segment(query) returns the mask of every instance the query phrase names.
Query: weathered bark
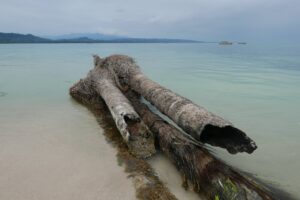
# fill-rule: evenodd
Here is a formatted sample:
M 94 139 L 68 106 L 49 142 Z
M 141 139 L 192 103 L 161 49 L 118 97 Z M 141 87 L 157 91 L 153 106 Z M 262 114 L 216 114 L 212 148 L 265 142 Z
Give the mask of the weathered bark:
M 163 153 L 175 164 L 177 168 L 182 174 L 186 182 L 185 186 L 192 186 L 195 191 L 203 195 L 204 194 L 207 199 L 238 200 L 268 200 L 273 199 L 269 192 L 257 183 L 246 178 L 230 167 L 217 159 L 213 156 L 205 149 L 191 141 L 178 130 L 149 109 L 145 104 L 141 103 L 137 95 L 131 92 L 127 92 L 127 96 L 136 110 L 139 114 L 145 123 L 156 136 L 156 141 Z
M 139 66 L 135 63 L 133 59 L 127 56 L 119 55 L 113 55 L 101 60 L 101 65 L 113 70 L 115 74 L 117 74 L 119 80 L 122 86 L 128 87 L 140 94 L 157 108 L 171 119 L 186 132 L 199 141 L 224 148 L 226 148 L 230 153 L 245 152 L 252 153 L 257 147 L 255 143 L 242 131 L 234 127 L 231 123 L 208 111 L 204 108 L 195 104 L 191 101 L 179 95 L 151 80 L 141 72 Z
M 148 129 L 133 108 L 128 100 L 117 87 L 114 75 L 110 70 L 104 66 L 96 65 L 94 69 L 90 71 L 85 79 L 82 79 L 77 83 L 70 89 L 70 93 L 72 96 L 76 96 L 80 90 L 80 95 L 86 94 L 87 99 L 95 98 L 95 94 L 100 95 L 105 102 L 108 107 L 117 127 L 128 146 L 130 151 L 136 156 L 145 158 L 150 156 L 155 153 L 154 140 L 152 133 Z M 96 60 L 101 58 L 95 57 L 95 61 Z
M 135 109 L 145 123 L 155 135 L 157 144 L 161 150 L 176 166 L 183 176 L 186 187 L 192 186 L 194 190 L 200 194 L 204 195 L 209 199 L 222 199 L 227 200 L 232 199 L 249 200 L 260 199 L 265 200 L 274 199 L 270 194 L 270 192 L 260 184 L 243 176 L 235 170 L 214 157 L 205 149 L 200 145 L 189 139 L 177 129 L 165 121 L 157 115 L 151 112 L 147 106 L 141 102 L 137 95 L 130 90 L 124 91 L 128 98 L 122 97 L 129 105 L 133 105 L 132 110 Z M 95 58 L 96 68 L 89 73 L 88 77 L 75 84 L 70 90 L 70 94 L 78 100 L 92 104 L 95 102 L 99 104 L 99 101 L 104 100 L 109 102 L 116 100 L 108 97 L 103 99 L 103 97 L 112 95 L 109 92 L 105 93 L 101 87 L 116 87 L 116 85 L 121 88 L 123 83 L 120 84 L 118 79 L 108 66 L 105 60 Z M 159 183 L 152 175 L 145 178 L 145 173 L 139 170 L 144 166 L 138 165 L 133 169 L 132 174 L 136 186 L 142 191 L 140 195 L 145 194 L 150 191 L 149 187 L 155 183 Z M 174 199 L 171 195 L 163 189 L 164 194 L 162 199 Z M 126 165 L 131 166 L 138 161 L 133 156 Z M 158 184 L 155 190 L 151 190 L 151 194 L 158 194 L 154 191 L 161 186 Z M 110 103 L 108 106 L 110 112 L 118 112 L 109 107 Z M 102 82 L 102 80 L 108 79 L 112 82 Z M 106 73 L 109 75 L 99 76 Z M 125 151 L 123 148 L 119 153 Z M 103 72 L 102 69 L 109 70 Z M 140 172 L 136 173 L 137 169 Z M 113 117 L 116 122 L 115 116 Z

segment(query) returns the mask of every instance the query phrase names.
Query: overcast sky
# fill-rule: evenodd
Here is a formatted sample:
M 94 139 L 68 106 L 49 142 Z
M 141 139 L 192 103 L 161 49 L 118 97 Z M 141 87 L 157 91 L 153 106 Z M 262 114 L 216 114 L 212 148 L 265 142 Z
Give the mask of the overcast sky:
M 136 37 L 156 37 L 179 38 L 194 39 L 210 41 L 229 40 L 242 40 L 247 41 L 251 40 L 282 39 L 287 38 L 291 40 L 299 38 L 300 34 L 300 0 L 146 0 L 29 0 L 0 0 L 0 32 L 9 32 L 30 33 L 38 35 L 55 35 L 73 33 L 100 33 L 122 35 Z

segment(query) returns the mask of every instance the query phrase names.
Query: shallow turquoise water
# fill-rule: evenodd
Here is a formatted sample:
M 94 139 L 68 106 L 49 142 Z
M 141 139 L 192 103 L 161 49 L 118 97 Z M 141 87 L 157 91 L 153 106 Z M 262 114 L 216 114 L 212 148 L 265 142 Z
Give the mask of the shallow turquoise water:
M 258 149 L 251 155 L 245 154 L 231 155 L 220 149 L 216 149 L 216 154 L 225 161 L 245 171 L 255 174 L 260 178 L 291 193 L 296 197 L 300 199 L 300 172 L 300 143 L 300 45 L 265 46 L 261 45 L 245 45 L 219 46 L 215 44 L 14 44 L 12 45 L 0 45 L 0 134 L 10 134 L 10 130 L 19 124 L 13 124 L 14 119 L 22 114 L 26 117 L 26 109 L 35 109 L 37 114 L 41 108 L 67 107 L 72 104 L 69 109 L 76 109 L 68 95 L 68 88 L 80 78 L 84 77 L 92 65 L 92 54 L 98 54 L 103 57 L 112 54 L 127 54 L 134 57 L 145 73 L 158 82 L 231 121 L 238 127 L 245 131 L 258 144 Z

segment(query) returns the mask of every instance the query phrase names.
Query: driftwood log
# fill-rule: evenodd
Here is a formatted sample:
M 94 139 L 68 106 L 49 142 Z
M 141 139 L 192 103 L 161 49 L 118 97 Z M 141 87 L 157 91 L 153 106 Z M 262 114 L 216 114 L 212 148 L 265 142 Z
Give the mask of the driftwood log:
M 94 102 L 101 102 L 104 100 L 114 120 L 116 125 L 128 147 L 134 155 L 141 157 L 146 157 L 154 152 L 153 140 L 154 140 L 152 133 L 154 133 L 157 145 L 164 154 L 172 161 L 183 176 L 185 182 L 184 186 L 191 187 L 200 194 L 204 195 L 207 199 L 224 200 L 230 200 L 234 199 L 243 200 L 253 200 L 257 199 L 266 200 L 274 199 L 269 191 L 259 183 L 245 177 L 231 167 L 216 158 L 200 144 L 192 140 L 186 136 L 178 129 L 173 126 L 154 113 L 144 104 L 140 101 L 140 95 L 132 90 L 131 84 L 123 84 L 129 82 L 127 75 L 120 78 L 119 74 L 114 72 L 117 68 L 123 68 L 130 71 L 132 68 L 127 66 L 130 60 L 131 65 L 135 65 L 131 58 L 124 56 L 114 56 L 102 59 L 95 55 L 95 68 L 91 70 L 86 78 L 81 80 L 70 88 L 70 92 L 71 96 L 89 104 L 94 104 Z M 247 145 L 254 145 L 250 139 L 241 132 L 237 132 L 242 138 L 241 140 L 249 140 Z M 218 127 L 221 130 L 228 127 L 234 130 L 238 130 L 228 123 L 227 125 Z M 223 139 L 223 142 L 236 138 L 228 137 L 225 132 L 221 132 L 229 138 Z M 204 129 L 208 126 L 215 126 L 215 121 L 211 124 L 207 122 Z M 149 182 L 142 181 L 143 185 L 148 187 Z M 174 198 L 170 195 L 166 195 L 165 199 Z M 214 118 L 222 120 L 213 114 L 209 113 Z M 115 109 L 119 105 L 125 105 L 120 109 Z M 127 113 L 130 113 L 129 120 L 125 117 Z M 123 132 L 122 125 L 124 125 L 127 132 Z M 230 145 L 240 145 L 234 141 Z M 218 133 L 215 137 L 219 137 L 223 135 Z M 137 150 L 143 151 L 142 156 Z M 200 123 L 204 122 L 199 115 L 200 119 Z M 149 129 L 152 131 L 149 138 Z M 200 107 L 202 111 L 209 112 Z M 127 60 L 122 64 L 123 59 Z M 114 65 L 119 66 L 114 69 Z M 204 112 L 203 117 L 207 116 Z M 131 74 L 134 72 L 125 72 Z M 222 147 L 228 148 L 227 145 Z M 144 153 L 143 146 L 146 150 Z M 128 161 L 130 166 L 131 161 Z
M 152 134 L 136 112 L 131 105 L 126 97 L 121 92 L 117 85 L 118 83 L 115 78 L 116 78 L 110 69 L 105 66 L 97 64 L 97 56 L 95 56 L 95 67 L 88 74 L 86 78 L 82 79 L 77 83 L 70 89 L 70 93 L 76 93 L 73 91 L 82 91 L 81 94 L 85 94 L 87 97 L 91 98 L 96 95 L 100 95 L 108 107 L 118 129 L 124 140 L 127 144 L 130 150 L 135 156 L 144 158 L 150 156 L 155 152 L 154 139 Z
M 100 63 L 100 65 L 113 70 L 117 77 L 119 82 L 124 89 L 129 88 L 140 94 L 151 103 L 159 110 L 166 115 L 187 133 L 189 134 L 197 140 L 215 146 L 226 148 L 231 153 L 243 152 L 252 153 L 257 147 L 253 140 L 252 140 L 242 131 L 234 127 L 231 123 L 216 115 L 208 111 L 204 108 L 195 104 L 191 101 L 177 94 L 153 81 L 143 74 L 138 66 L 131 57 L 120 55 L 113 55 L 101 60 L 99 57 L 96 63 Z
M 129 91 L 126 95 L 145 123 L 155 135 L 157 144 L 162 152 L 172 161 L 183 176 L 185 181 L 184 187 L 192 187 L 193 190 L 204 196 L 208 199 L 223 200 L 269 200 L 274 199 L 271 195 L 269 191 L 259 184 L 243 176 L 235 170 L 219 160 L 209 153 L 206 149 L 195 143 L 185 136 L 176 128 L 151 111 L 144 103 L 142 103 L 135 92 Z

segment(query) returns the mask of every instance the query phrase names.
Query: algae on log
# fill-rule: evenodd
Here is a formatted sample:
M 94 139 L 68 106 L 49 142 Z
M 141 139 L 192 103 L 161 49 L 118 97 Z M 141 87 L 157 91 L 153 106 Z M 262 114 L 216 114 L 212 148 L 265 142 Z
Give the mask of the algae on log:
M 88 99 L 95 98 L 98 94 L 104 100 L 110 111 L 117 127 L 128 146 L 130 150 L 135 156 L 145 158 L 151 156 L 155 151 L 154 140 L 153 135 L 148 129 L 135 111 L 130 103 L 126 97 L 122 93 L 119 89 L 116 84 L 115 78 L 113 73 L 105 66 L 96 65 L 95 68 L 90 71 L 85 79 L 81 79 L 80 81 L 70 88 L 70 94 L 73 95 L 79 94 L 78 92 L 79 90 L 81 95 L 85 95 Z M 95 62 L 97 59 L 101 59 L 95 56 Z
M 118 81 L 122 85 L 131 89 L 140 94 L 157 108 L 171 119 L 186 132 L 199 141 L 215 146 L 226 148 L 231 153 L 243 152 L 252 153 L 257 147 L 254 141 L 249 138 L 244 132 L 234 127 L 231 123 L 208 111 L 204 108 L 195 104 L 191 101 L 177 94 L 153 81 L 143 74 L 138 66 L 131 57 L 123 55 L 114 55 L 102 59 L 100 65 L 113 70 L 118 77 Z
M 130 90 L 126 95 L 145 123 L 154 134 L 156 138 L 156 142 L 163 153 L 173 162 L 184 177 L 186 187 L 192 186 L 194 190 L 208 199 L 237 200 L 269 200 L 274 199 L 264 187 L 257 183 L 246 178 L 236 171 L 213 156 L 204 148 L 196 144 L 181 133 L 180 131 L 157 115 L 152 112 L 145 104 L 140 101 L 137 95 Z

